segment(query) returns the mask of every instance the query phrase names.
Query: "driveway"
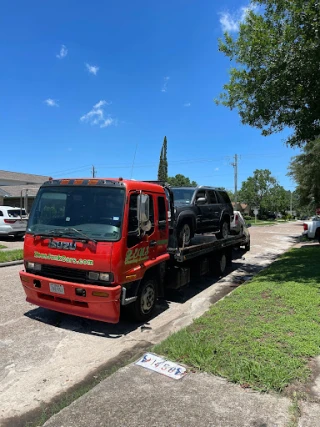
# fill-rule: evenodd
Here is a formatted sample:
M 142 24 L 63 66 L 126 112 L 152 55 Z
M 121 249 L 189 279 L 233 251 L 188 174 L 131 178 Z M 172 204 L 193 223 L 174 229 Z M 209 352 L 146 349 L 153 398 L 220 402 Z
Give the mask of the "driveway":
M 299 222 L 265 227 L 251 227 L 251 252 L 244 255 L 239 250 L 235 257 L 233 271 L 222 279 L 208 277 L 199 279 L 184 289 L 169 295 L 159 303 L 156 315 L 147 325 L 132 324 L 124 320 L 117 325 L 111 325 L 70 316 L 42 309 L 25 302 L 25 297 L 18 275 L 21 266 L 6 267 L 0 270 L 0 285 L 2 297 L 2 309 L 0 313 L 0 423 L 17 426 L 22 425 L 21 417 L 49 402 L 56 396 L 86 381 L 102 368 L 123 360 L 161 341 L 171 333 L 192 322 L 194 318 L 200 316 L 213 303 L 242 283 L 262 268 L 271 263 L 275 258 L 293 245 L 303 230 Z

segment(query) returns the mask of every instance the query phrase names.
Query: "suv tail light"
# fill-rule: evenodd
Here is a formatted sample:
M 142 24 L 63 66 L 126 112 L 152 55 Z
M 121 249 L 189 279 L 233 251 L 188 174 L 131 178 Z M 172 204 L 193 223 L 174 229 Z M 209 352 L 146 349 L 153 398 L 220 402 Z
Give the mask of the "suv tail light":
M 4 223 L 8 224 L 12 224 L 16 222 L 18 220 L 14 219 L 4 219 Z
M 304 231 L 307 231 L 308 229 L 308 224 L 304 223 L 303 225 Z

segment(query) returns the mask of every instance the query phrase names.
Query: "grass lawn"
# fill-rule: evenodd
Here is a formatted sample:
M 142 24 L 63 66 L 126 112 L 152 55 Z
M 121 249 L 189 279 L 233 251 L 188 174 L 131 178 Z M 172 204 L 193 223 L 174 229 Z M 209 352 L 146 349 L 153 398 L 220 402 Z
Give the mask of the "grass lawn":
M 12 261 L 21 260 L 23 259 L 23 250 L 21 249 L 17 249 L 15 250 L 11 250 L 0 252 L 0 263 L 8 262 Z
M 188 327 L 173 335 L 154 348 L 155 352 L 200 370 L 224 377 L 231 381 L 263 391 L 273 390 L 280 391 L 295 380 L 303 381 L 308 379 L 310 373 L 308 365 L 309 358 L 320 354 L 320 244 L 291 250 L 245 285 L 237 289 L 227 297 L 216 304 L 204 315 Z

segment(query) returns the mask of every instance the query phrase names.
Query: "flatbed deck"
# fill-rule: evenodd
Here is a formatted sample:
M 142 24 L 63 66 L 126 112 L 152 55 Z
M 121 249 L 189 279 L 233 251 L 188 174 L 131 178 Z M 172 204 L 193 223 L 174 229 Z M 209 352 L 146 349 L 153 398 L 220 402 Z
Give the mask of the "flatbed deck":
M 213 235 L 196 235 L 192 240 L 190 246 L 183 248 L 168 248 L 168 251 L 173 258 L 178 262 L 184 262 L 199 256 L 207 254 L 215 251 L 219 251 L 225 248 L 228 248 L 246 244 L 246 235 L 238 236 L 231 236 L 226 239 L 218 239 Z

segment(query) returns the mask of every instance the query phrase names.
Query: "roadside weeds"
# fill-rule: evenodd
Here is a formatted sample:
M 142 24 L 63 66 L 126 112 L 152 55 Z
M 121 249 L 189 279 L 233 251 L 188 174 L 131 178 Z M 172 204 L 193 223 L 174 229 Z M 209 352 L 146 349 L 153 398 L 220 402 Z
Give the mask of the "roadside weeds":
M 12 250 L 0 251 L 0 263 L 5 263 L 14 261 L 23 260 L 23 250 L 21 249 L 14 249 L 16 250 Z

